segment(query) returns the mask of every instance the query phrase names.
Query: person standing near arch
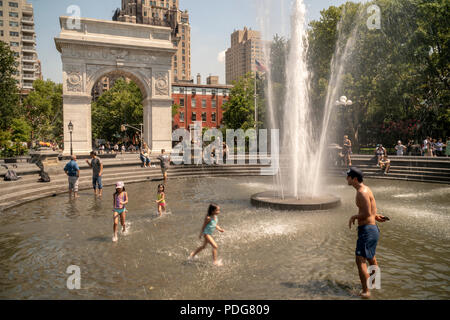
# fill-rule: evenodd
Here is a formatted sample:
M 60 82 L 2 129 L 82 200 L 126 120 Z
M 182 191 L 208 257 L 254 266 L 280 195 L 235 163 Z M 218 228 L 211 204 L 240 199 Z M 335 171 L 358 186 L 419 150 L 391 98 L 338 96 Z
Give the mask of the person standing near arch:
M 92 159 L 90 163 L 86 158 L 86 162 L 89 166 L 89 167 L 93 169 L 93 175 L 92 180 L 94 192 L 95 196 L 97 196 L 97 188 L 98 190 L 98 196 L 102 198 L 102 190 L 103 188 L 102 181 L 103 165 L 101 160 L 97 155 L 95 151 L 91 151 L 90 155 Z
M 170 163 L 171 159 L 169 155 L 165 154 L 165 149 L 162 149 L 161 151 L 161 155 L 156 159 L 160 160 L 161 164 L 161 170 L 163 175 L 164 183 L 168 182 L 167 181 L 167 171 L 170 165 Z

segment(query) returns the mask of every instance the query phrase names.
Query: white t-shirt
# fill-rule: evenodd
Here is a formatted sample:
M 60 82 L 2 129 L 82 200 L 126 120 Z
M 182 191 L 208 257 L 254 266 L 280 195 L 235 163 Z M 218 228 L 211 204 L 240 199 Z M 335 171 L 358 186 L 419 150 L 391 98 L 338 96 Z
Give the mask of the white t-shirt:
M 397 152 L 397 155 L 402 156 L 404 154 L 404 150 L 405 146 L 401 144 L 402 145 L 398 145 L 398 143 L 395 148 L 396 148 Z
M 423 142 L 423 148 L 425 151 L 428 147 L 428 141 L 426 138 Z

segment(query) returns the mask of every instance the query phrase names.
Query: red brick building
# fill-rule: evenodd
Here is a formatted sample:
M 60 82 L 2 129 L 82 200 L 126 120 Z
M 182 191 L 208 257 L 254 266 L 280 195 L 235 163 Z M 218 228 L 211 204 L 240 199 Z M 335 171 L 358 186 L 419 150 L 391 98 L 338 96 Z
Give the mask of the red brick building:
M 198 85 L 191 82 L 175 82 L 172 86 L 172 95 L 173 103 L 180 105 L 180 109 L 173 119 L 173 129 L 183 128 L 190 129 L 193 125 L 195 121 L 202 121 L 202 127 L 213 128 L 220 128 L 222 124 L 222 116 L 223 112 L 222 105 L 228 101 L 230 92 L 233 86 L 229 85 L 222 85 L 218 84 L 218 77 L 208 77 L 207 84 L 200 84 L 200 78 L 198 75 L 197 79 Z

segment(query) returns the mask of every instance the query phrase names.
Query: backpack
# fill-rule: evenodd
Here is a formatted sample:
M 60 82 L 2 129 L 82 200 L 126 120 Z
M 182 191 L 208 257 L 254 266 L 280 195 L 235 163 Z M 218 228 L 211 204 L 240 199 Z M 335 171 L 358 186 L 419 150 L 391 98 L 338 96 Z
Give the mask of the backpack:
M 4 177 L 4 180 L 7 181 L 17 181 L 19 178 L 14 170 L 8 170 Z

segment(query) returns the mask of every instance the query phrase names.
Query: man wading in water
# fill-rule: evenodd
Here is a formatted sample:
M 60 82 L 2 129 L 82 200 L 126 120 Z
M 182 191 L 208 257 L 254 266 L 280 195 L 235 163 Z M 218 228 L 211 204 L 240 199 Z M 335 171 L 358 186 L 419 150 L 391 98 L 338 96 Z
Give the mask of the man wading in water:
M 369 187 L 365 186 L 363 183 L 363 174 L 359 169 L 352 167 L 347 173 L 347 183 L 356 189 L 356 204 L 359 210 L 358 214 L 351 217 L 349 221 L 350 230 L 352 224 L 354 225 L 356 220 L 358 220 L 358 238 L 355 252 L 356 256 L 356 262 L 363 290 L 359 293 L 362 298 L 369 298 L 370 296 L 368 285 L 369 276 L 366 263 L 366 258 L 371 266 L 374 265 L 378 267 L 377 261 L 375 255 L 376 248 L 379 237 L 379 229 L 375 221 L 384 222 L 390 219 L 378 214 L 377 213 L 376 203 L 372 192 Z

